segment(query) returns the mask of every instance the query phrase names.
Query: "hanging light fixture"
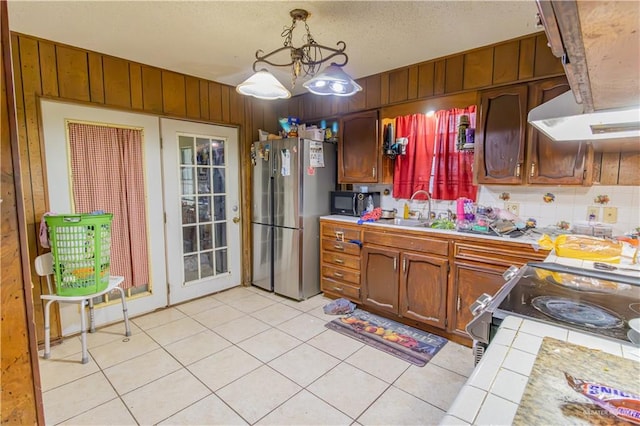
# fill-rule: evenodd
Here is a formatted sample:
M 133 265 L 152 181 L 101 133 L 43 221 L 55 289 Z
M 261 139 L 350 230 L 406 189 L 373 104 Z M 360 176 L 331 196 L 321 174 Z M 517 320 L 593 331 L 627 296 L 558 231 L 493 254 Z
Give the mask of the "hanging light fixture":
M 363 89 L 351 77 L 341 69 L 348 63 L 348 56 L 344 52 L 346 45 L 343 41 L 339 41 L 336 48 L 329 47 L 318 44 L 311 34 L 306 21 L 309 16 L 308 11 L 301 9 L 295 9 L 290 12 L 292 20 L 291 26 L 285 28 L 281 34 L 284 39 L 284 46 L 266 54 L 261 49 L 256 52 L 256 60 L 253 64 L 253 71 L 256 73 L 235 88 L 238 93 L 262 99 L 285 99 L 291 96 L 290 92 L 269 72 L 264 68 L 264 64 L 277 67 L 291 67 L 291 84 L 294 88 L 298 77 L 312 76 L 313 78 L 302 85 L 313 94 L 324 95 L 350 96 Z M 293 32 L 298 22 L 303 22 L 307 33 L 303 36 L 304 44 L 299 47 L 294 47 L 292 42 Z M 326 69 L 317 74 L 320 65 L 330 60 L 334 60 Z M 288 58 L 277 62 L 275 57 L 282 52 L 288 52 Z

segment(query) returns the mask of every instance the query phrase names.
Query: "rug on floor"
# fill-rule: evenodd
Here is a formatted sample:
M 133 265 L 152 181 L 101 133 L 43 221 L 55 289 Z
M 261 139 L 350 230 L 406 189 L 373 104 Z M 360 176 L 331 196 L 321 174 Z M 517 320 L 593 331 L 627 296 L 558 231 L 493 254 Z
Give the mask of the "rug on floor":
M 441 348 L 449 341 L 442 337 L 407 326 L 362 310 L 357 309 L 351 314 L 331 321 L 324 326 L 330 329 L 363 342 L 368 345 L 400 358 L 417 366 L 425 366 Z

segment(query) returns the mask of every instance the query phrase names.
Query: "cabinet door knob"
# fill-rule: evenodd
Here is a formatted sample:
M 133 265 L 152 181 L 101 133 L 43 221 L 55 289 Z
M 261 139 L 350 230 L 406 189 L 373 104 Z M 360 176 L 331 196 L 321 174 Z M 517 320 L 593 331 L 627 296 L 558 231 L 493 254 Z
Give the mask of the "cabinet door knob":
M 372 169 L 372 175 L 374 179 L 376 176 L 376 169 L 374 166 Z
M 517 163 L 516 168 L 516 177 L 520 177 L 521 171 L 521 163 Z
M 393 263 L 394 271 L 398 270 L 397 269 L 397 258 L 394 257 Z
M 406 273 L 406 265 L 407 261 L 406 258 L 403 258 L 403 272 Z

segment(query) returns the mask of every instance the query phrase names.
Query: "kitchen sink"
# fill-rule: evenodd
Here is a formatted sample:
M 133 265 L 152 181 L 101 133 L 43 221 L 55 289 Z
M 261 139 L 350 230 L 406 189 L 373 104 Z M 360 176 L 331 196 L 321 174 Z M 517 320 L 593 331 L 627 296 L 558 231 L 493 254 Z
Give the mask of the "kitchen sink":
M 395 218 L 393 219 L 381 219 L 377 222 L 392 225 L 405 226 L 412 227 L 430 227 L 431 223 L 430 221 L 417 219 L 411 219 Z

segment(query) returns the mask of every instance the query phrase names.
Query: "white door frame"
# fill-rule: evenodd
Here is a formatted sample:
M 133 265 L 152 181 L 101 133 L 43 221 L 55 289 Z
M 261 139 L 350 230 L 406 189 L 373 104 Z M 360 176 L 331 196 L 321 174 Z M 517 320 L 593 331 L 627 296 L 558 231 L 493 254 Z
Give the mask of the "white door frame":
M 161 118 L 160 124 L 163 147 L 162 151 L 164 183 L 164 194 L 166 218 L 165 229 L 167 253 L 167 277 L 169 285 L 169 301 L 171 305 L 241 285 L 241 235 L 240 222 L 235 222 L 231 219 L 240 217 L 240 189 L 239 132 L 237 128 L 194 122 Z M 183 239 L 182 214 L 180 200 L 180 162 L 177 138 L 179 134 L 201 136 L 225 141 L 225 165 L 226 207 L 225 211 L 227 243 L 228 272 L 185 284 L 183 262 Z
M 149 261 L 149 284 L 151 292 L 134 296 L 127 300 L 129 314 L 133 317 L 168 305 L 166 270 L 165 239 L 163 221 L 163 204 L 160 133 L 159 118 L 154 116 L 113 110 L 97 107 L 41 99 L 42 129 L 43 127 L 46 173 L 50 211 L 60 214 L 72 212 L 72 202 L 67 134 L 65 120 L 77 120 L 143 128 L 144 160 L 147 226 L 147 241 Z M 60 308 L 62 336 L 80 332 L 80 325 L 77 304 L 61 304 Z M 95 321 L 98 326 L 122 320 L 122 306 L 117 301 L 106 306 L 98 306 L 95 310 Z

